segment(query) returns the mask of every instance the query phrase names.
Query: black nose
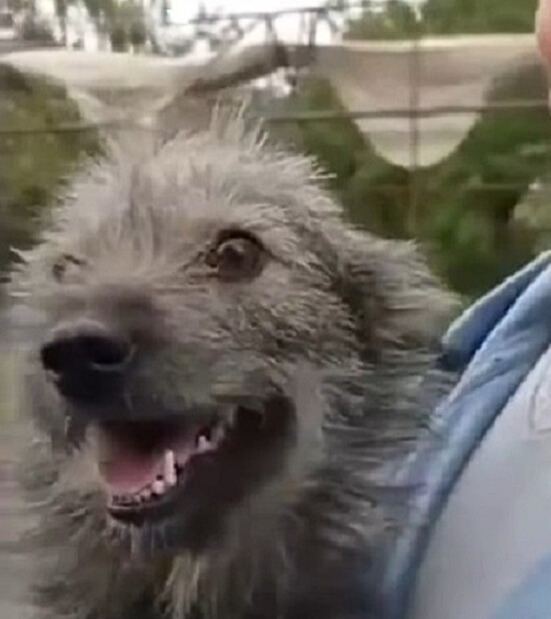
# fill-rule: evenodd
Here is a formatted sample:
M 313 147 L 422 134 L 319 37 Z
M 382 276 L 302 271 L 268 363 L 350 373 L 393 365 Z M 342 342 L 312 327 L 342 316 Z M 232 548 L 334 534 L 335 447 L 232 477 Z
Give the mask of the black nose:
M 63 395 L 72 399 L 94 403 L 111 399 L 120 393 L 133 350 L 129 341 L 97 323 L 81 322 L 60 327 L 53 332 L 49 340 L 41 349 L 41 359 L 43 366 L 53 377 L 58 388 Z

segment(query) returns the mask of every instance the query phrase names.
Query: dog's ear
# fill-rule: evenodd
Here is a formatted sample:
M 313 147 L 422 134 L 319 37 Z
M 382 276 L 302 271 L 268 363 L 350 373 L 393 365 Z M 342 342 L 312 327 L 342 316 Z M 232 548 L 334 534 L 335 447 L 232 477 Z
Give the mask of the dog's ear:
M 446 290 L 429 268 L 427 263 L 414 242 L 381 239 L 361 231 L 334 225 L 325 239 L 330 244 L 335 278 L 335 286 L 357 325 L 358 339 L 368 359 L 374 360 L 381 351 L 418 350 L 435 349 L 457 305 L 455 297 Z

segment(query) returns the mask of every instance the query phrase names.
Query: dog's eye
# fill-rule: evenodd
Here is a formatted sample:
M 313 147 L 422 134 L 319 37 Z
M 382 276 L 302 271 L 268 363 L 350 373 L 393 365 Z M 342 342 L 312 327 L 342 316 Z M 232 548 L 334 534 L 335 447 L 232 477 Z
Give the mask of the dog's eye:
M 254 237 L 238 232 L 226 234 L 220 237 L 216 246 L 207 254 L 206 261 L 211 268 L 216 270 L 217 277 L 226 281 L 235 281 L 256 276 L 261 271 L 263 260 L 263 247 Z
M 65 254 L 60 257 L 55 262 L 52 266 L 52 273 L 57 282 L 61 282 L 65 276 L 68 270 L 72 267 L 77 267 L 78 268 L 84 266 L 84 261 L 72 255 L 68 254 Z

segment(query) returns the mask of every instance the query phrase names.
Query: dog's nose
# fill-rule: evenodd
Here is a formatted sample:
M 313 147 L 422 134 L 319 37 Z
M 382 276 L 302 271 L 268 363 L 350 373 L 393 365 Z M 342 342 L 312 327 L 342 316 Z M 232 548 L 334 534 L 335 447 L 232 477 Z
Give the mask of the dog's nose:
M 91 322 L 80 322 L 56 328 L 40 351 L 41 361 L 44 368 L 53 377 L 58 388 L 63 395 L 72 399 L 92 403 L 96 403 L 102 400 L 109 400 L 120 393 L 133 350 L 131 343 L 125 338 L 113 332 L 99 323 Z

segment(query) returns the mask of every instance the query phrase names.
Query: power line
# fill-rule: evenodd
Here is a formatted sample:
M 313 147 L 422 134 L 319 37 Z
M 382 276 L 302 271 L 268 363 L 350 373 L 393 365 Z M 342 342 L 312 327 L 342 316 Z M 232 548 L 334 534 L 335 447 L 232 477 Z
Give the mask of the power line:
M 131 130 L 141 129 L 146 130 L 142 125 L 129 123 L 73 123 L 71 124 L 63 124 L 52 126 L 28 127 L 6 128 L 0 129 L 0 136 L 4 136 L 13 137 L 29 135 L 60 134 L 67 134 L 94 131 L 102 129 Z
M 518 111 L 536 109 L 547 109 L 547 100 L 520 100 L 508 102 L 498 102 L 479 105 L 461 105 L 428 107 L 420 110 L 409 108 L 401 108 L 382 110 L 356 111 L 348 112 L 326 111 L 316 112 L 312 111 L 301 113 L 274 115 L 265 116 L 265 119 L 270 122 L 306 122 L 331 121 L 347 119 L 354 120 L 370 119 L 425 118 L 466 114 L 482 114 L 486 112 L 497 112 Z
M 419 119 L 466 114 L 482 114 L 488 112 L 503 112 L 529 110 L 547 110 L 547 101 L 536 99 L 534 100 L 516 100 L 475 105 L 436 106 L 419 110 L 408 108 L 402 108 L 375 110 L 343 111 L 318 111 L 298 112 L 286 114 L 273 114 L 259 115 L 266 123 L 294 123 L 327 122 L 346 120 L 390 119 L 409 118 L 414 117 Z M 128 130 L 153 130 L 138 123 L 109 122 L 111 123 L 81 123 L 63 124 L 52 126 L 7 128 L 0 129 L 0 135 L 9 136 L 41 134 L 72 133 L 92 131 L 103 129 Z
M 197 24 L 214 23 L 222 21 L 245 19 L 252 19 L 263 20 L 275 18 L 287 15 L 315 14 L 344 13 L 345 11 L 357 9 L 368 11 L 374 8 L 384 7 L 388 2 L 388 0 L 359 0 L 361 1 L 342 2 L 337 4 L 317 5 L 308 5 L 286 9 L 280 9 L 272 11 L 257 11 L 235 12 L 223 14 L 210 13 L 210 14 L 203 13 L 184 21 L 180 22 L 171 21 L 166 25 L 171 26 L 184 26 Z

